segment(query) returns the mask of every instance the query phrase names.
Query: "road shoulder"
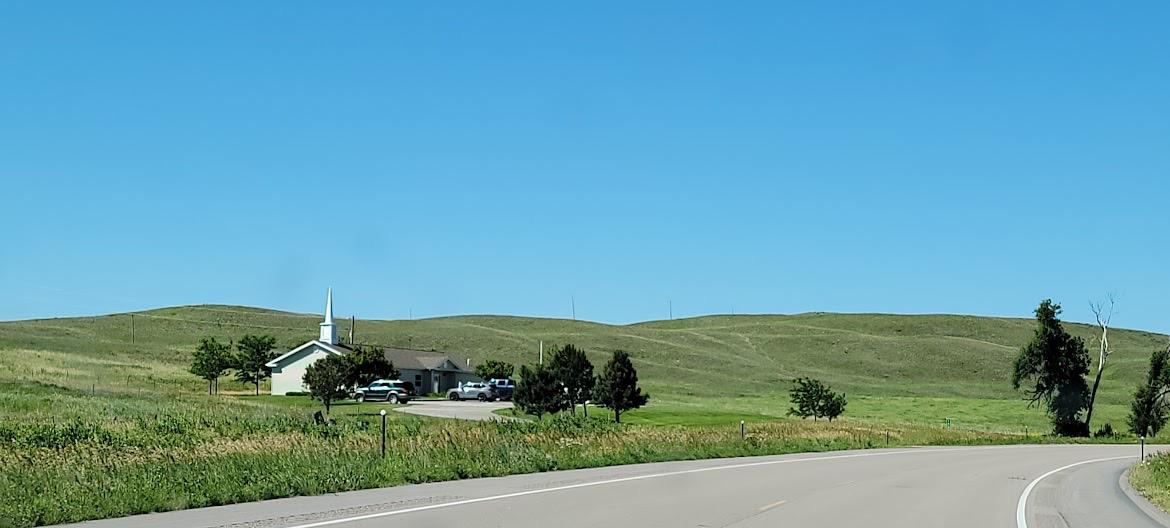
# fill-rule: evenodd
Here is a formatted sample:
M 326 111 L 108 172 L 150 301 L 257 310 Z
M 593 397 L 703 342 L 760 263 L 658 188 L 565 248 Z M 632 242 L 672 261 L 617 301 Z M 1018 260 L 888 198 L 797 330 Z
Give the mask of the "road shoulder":
M 1130 482 L 1130 473 L 1133 466 L 1124 471 L 1119 479 L 1119 485 L 1126 496 L 1144 513 L 1152 520 L 1164 527 L 1170 528 L 1170 515 L 1163 511 L 1144 497 L 1134 488 Z

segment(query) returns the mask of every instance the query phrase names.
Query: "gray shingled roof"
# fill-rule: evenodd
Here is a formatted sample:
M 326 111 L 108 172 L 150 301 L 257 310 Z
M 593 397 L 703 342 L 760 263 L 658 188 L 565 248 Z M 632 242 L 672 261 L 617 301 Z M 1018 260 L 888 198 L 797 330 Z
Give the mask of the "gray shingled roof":
M 461 358 L 440 352 L 415 350 L 395 348 L 384 348 L 385 356 L 398 369 L 427 370 L 453 370 L 463 372 L 471 372 L 466 366 L 466 358 Z M 444 365 L 449 361 L 454 368 Z

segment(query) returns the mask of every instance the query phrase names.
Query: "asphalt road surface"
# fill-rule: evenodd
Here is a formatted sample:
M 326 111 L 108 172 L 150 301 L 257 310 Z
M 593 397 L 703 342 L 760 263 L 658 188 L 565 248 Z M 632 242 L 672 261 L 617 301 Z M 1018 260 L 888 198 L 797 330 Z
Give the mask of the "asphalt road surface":
M 1139 528 L 1164 526 L 1136 506 L 1119 488 L 1120 474 L 1138 458 L 1137 446 L 1083 446 L 1069 445 L 890 449 L 647 464 L 407 486 L 312 497 L 304 497 L 85 523 L 88 528 L 166 526 L 254 528 L 493 527 L 525 528 L 626 527 L 832 527 L 905 528 L 909 527 L 1004 528 L 1101 527 Z
M 512 402 L 480 402 L 476 400 L 454 401 L 443 400 L 439 401 L 424 400 L 414 400 L 403 406 L 394 406 L 393 409 L 403 413 L 435 417 L 483 421 L 509 419 L 511 418 L 494 414 L 494 411 L 512 407 Z

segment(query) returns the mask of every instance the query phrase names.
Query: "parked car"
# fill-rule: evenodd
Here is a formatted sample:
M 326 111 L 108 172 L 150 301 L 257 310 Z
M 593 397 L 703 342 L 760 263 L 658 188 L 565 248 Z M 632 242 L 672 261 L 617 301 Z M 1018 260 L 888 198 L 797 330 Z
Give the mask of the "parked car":
M 491 379 L 488 384 L 495 388 L 498 399 L 505 401 L 511 401 L 515 388 L 515 384 L 513 380 L 509 379 Z
M 448 399 L 453 401 L 469 399 L 477 399 L 480 401 L 492 401 L 498 398 L 494 387 L 486 383 L 480 382 L 472 382 L 461 385 L 462 386 L 448 390 L 447 395 Z
M 354 395 L 354 399 L 359 402 L 368 401 L 386 401 L 390 403 L 406 403 L 411 397 L 411 392 L 408 388 L 411 384 L 398 380 L 378 380 L 373 382 L 367 387 L 357 389 Z

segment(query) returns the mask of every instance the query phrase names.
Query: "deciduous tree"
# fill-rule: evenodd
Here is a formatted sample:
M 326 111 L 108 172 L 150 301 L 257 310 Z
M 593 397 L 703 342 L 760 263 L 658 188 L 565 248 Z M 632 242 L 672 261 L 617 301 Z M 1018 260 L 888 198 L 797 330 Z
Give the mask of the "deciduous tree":
M 249 334 L 242 337 L 237 344 L 238 351 L 235 362 L 236 378 L 243 383 L 255 384 L 255 394 L 259 395 L 259 386 L 262 381 L 270 376 L 270 371 L 266 364 L 276 357 L 273 351 L 275 344 L 275 338 L 269 335 L 253 335 Z
M 490 359 L 474 367 L 477 376 L 484 380 L 499 379 L 504 379 L 511 378 L 514 372 L 514 366 L 509 363 L 494 359 Z
M 394 366 L 392 362 L 386 359 L 384 349 L 378 347 L 358 346 L 350 353 L 344 356 L 349 366 L 347 382 L 349 387 L 364 387 L 379 379 L 397 379 L 400 373 Z
M 1091 390 L 1087 407 L 1085 422 L 1085 430 L 1091 430 L 1091 419 L 1093 414 L 1096 397 L 1101 380 L 1111 352 L 1108 336 L 1111 320 L 1115 310 L 1115 298 L 1111 293 L 1105 302 L 1091 302 L 1090 307 L 1094 314 L 1101 333 L 1099 340 L 1099 355 L 1096 374 Z
M 805 377 L 800 377 L 794 380 L 794 385 L 790 392 L 790 399 L 793 406 L 788 410 L 787 414 L 802 418 L 814 417 L 814 422 L 820 415 L 820 405 L 828 390 L 819 380 Z
M 202 339 L 194 354 L 190 372 L 208 381 L 209 385 L 209 394 L 218 394 L 218 379 L 226 374 L 231 367 L 233 362 L 230 344 L 220 343 L 213 337 Z
M 303 378 L 304 384 L 308 386 L 311 397 L 322 402 L 325 408 L 325 413 L 329 415 L 333 401 L 344 399 L 348 396 L 347 390 L 350 386 L 352 365 L 346 356 L 330 355 L 318 360 L 306 368 Z

